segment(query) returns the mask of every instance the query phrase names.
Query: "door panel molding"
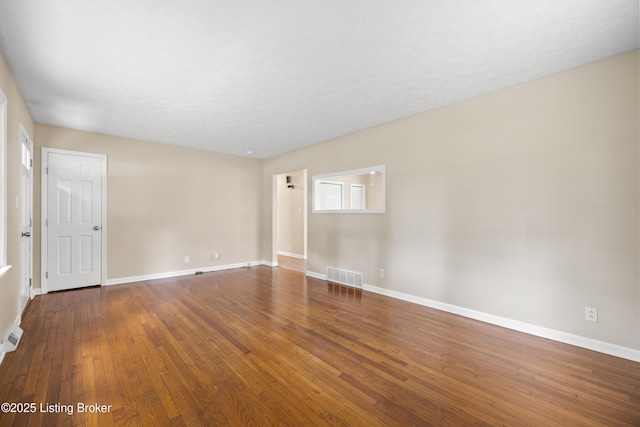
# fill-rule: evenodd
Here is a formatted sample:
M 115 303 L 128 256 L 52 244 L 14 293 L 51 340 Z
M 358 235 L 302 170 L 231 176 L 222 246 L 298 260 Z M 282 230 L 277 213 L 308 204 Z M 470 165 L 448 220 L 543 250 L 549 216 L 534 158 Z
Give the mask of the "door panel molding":
M 48 248 L 49 244 L 48 215 L 48 180 L 49 154 L 57 154 L 95 158 L 100 160 L 101 188 L 101 215 L 102 221 L 100 232 L 102 235 L 100 263 L 101 263 L 101 269 L 100 286 L 106 285 L 106 269 L 107 265 L 106 261 L 107 245 L 107 156 L 103 154 L 58 149 L 42 147 L 41 176 L 41 270 L 41 293 L 45 295 L 49 290 L 48 268 L 49 262 Z
M 22 313 L 26 307 L 29 300 L 32 299 L 33 290 L 32 286 L 33 264 L 33 221 L 33 142 L 21 121 L 19 127 L 20 162 L 19 213 L 20 239 L 20 281 L 19 304 L 19 312 Z

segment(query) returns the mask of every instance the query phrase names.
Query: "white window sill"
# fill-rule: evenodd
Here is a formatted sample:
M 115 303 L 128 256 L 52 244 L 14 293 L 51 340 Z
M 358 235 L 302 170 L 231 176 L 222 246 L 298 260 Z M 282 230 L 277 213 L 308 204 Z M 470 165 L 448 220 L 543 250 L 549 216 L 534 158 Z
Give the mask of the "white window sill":
M 0 267 L 0 278 L 2 277 L 10 270 L 12 266 L 10 265 L 6 265 L 8 266 Z

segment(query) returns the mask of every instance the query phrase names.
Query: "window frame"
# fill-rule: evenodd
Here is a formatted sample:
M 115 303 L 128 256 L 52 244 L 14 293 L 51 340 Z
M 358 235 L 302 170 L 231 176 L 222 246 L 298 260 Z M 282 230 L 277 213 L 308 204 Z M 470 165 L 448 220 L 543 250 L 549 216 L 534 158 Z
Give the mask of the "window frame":
M 363 213 L 370 214 L 386 214 L 386 165 L 380 165 L 371 167 L 312 176 L 312 188 L 313 194 L 311 199 L 312 205 L 312 214 L 336 213 L 357 214 Z M 381 174 L 380 191 L 381 207 L 365 209 L 319 209 L 317 192 L 318 190 L 318 182 L 323 181 L 343 182 L 338 179 L 354 175 L 373 175 L 375 174 Z M 345 206 L 345 200 L 343 200 L 342 206 Z M 368 193 L 367 198 L 371 195 Z

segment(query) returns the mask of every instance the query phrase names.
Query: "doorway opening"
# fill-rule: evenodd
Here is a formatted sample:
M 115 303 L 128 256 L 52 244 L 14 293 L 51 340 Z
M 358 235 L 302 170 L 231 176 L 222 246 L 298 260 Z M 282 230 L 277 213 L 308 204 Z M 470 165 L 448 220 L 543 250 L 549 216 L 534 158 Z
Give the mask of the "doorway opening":
M 274 229 L 273 234 L 274 246 L 277 256 L 277 262 L 279 267 L 300 271 L 306 273 L 307 267 L 306 263 L 307 257 L 307 169 L 302 169 L 276 175 L 274 181 Z

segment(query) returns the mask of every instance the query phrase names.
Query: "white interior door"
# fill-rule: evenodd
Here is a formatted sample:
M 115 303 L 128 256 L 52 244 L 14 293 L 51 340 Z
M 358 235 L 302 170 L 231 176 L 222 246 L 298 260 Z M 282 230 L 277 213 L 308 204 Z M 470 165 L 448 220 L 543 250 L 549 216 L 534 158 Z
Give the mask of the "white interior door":
M 24 310 L 30 298 L 32 283 L 32 206 L 32 143 L 25 129 L 21 125 L 20 129 L 21 157 L 20 197 L 19 206 L 21 240 L 20 238 L 20 292 L 19 303 L 20 313 Z
M 366 209 L 366 189 L 365 185 L 359 184 L 350 184 L 350 209 L 355 209 L 362 210 Z
M 49 151 L 47 155 L 46 175 L 47 187 L 46 215 L 47 241 L 46 291 L 54 291 L 102 284 L 103 270 L 103 182 L 106 178 L 106 156 L 83 153 Z

